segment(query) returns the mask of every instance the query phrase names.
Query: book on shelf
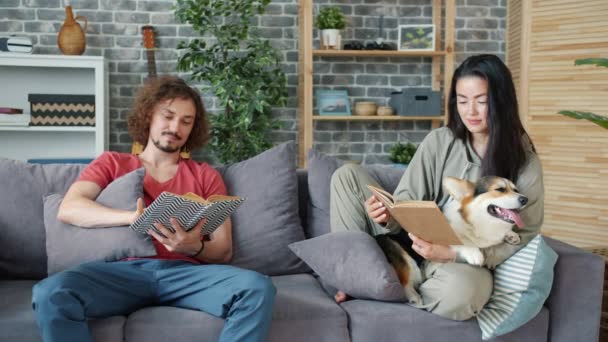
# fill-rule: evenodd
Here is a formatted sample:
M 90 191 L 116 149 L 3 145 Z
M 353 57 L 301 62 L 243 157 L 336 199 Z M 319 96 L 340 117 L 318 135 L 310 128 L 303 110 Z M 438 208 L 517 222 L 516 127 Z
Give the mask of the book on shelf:
M 462 243 L 452 228 L 447 219 L 434 201 L 395 201 L 392 195 L 384 190 L 371 185 L 367 185 L 377 199 L 383 203 L 391 215 L 401 226 L 405 230 L 424 240 L 435 244 L 444 245 L 462 245 Z
M 26 36 L 16 36 L 12 35 L 8 37 L 0 37 L 0 53 L 17 53 L 15 54 L 24 53 L 32 53 L 33 49 L 33 44 L 32 39 Z
M 7 107 L 0 107 L 0 114 L 23 114 L 23 109 L 19 108 Z
M 202 235 L 208 235 L 215 231 L 246 199 L 236 196 L 213 195 L 205 199 L 193 193 L 188 193 L 183 195 L 179 195 L 164 191 L 143 212 L 130 227 L 137 232 L 145 234 L 151 229 L 157 233 L 163 235 L 155 228 L 154 223 L 158 222 L 164 225 L 168 230 L 174 231 L 170 223 L 170 218 L 174 217 L 185 231 L 189 231 L 194 228 L 201 219 L 205 219 L 201 232 Z
M 30 123 L 31 116 L 28 114 L 12 114 L 0 113 L 0 126 L 28 126 Z

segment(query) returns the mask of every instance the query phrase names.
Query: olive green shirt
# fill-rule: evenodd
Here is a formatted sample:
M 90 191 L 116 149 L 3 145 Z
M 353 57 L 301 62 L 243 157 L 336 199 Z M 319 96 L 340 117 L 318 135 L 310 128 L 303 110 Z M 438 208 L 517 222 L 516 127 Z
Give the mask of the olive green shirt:
M 465 143 L 455 137 L 447 127 L 432 130 L 424 139 L 406 170 L 394 193 L 395 200 L 433 200 L 442 208 L 448 202 L 449 196 L 442 187 L 442 181 L 444 177 L 451 176 L 475 182 L 480 177 L 481 169 L 481 159 L 474 151 L 469 142 Z M 516 185 L 520 193 L 528 197 L 528 204 L 520 213 L 525 226 L 520 230 L 515 231 L 520 235 L 521 241 L 519 245 L 511 245 L 504 243 L 494 246 L 481 249 L 485 259 L 484 265 L 492 269 L 512 255 L 526 244 L 539 233 L 544 218 L 544 189 L 541 164 L 537 154 L 530 150 L 527 163 L 521 170 Z M 399 228 L 397 222 L 391 219 L 386 227 L 393 231 Z

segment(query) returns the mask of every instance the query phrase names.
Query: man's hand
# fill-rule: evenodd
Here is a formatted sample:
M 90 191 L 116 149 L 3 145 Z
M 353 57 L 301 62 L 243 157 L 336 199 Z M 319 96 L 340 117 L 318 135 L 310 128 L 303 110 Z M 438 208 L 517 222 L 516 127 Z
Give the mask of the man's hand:
M 187 232 L 180 225 L 175 218 L 170 218 L 171 225 L 175 232 L 172 232 L 160 223 L 155 223 L 154 225 L 164 236 L 164 237 L 158 234 L 153 230 L 149 230 L 148 233 L 165 246 L 168 251 L 180 253 L 189 256 L 196 254 L 200 249 L 202 244 L 200 233 L 205 221 L 203 218 L 194 228 Z
M 453 262 L 456 257 L 456 252 L 451 249 L 450 247 L 441 245 L 433 244 L 421 239 L 410 233 L 407 235 L 413 240 L 412 249 L 427 260 L 431 261 L 444 263 L 447 262 Z
M 365 203 L 366 211 L 368 215 L 375 223 L 381 224 L 385 224 L 390 220 L 390 215 L 383 203 L 377 199 L 373 194 Z
M 132 217 L 131 224 L 132 224 L 136 221 L 138 217 L 142 215 L 145 209 L 144 201 L 143 198 L 138 198 L 137 201 L 137 207 Z

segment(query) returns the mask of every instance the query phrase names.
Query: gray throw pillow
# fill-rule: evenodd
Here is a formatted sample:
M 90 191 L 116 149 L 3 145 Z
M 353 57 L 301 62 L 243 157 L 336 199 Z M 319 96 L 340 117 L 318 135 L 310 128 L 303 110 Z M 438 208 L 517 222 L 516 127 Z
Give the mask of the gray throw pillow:
M 268 275 L 280 275 L 310 272 L 310 268 L 288 249 L 288 244 L 305 239 L 299 216 L 295 145 L 290 142 L 278 145 L 250 159 L 223 167 L 219 169 L 226 185 L 229 194 L 247 198 L 232 216 L 233 236 L 233 250 L 232 265 L 249 269 Z
M 331 178 L 335 170 L 346 163 L 345 161 L 332 156 L 325 155 L 324 153 L 311 149 L 308 155 L 308 173 L 307 177 L 310 200 L 308 214 L 308 227 L 305 228 L 305 233 L 308 238 L 322 235 L 330 232 L 330 215 L 329 211 L 330 203 L 330 188 Z M 380 184 L 382 188 L 392 193 L 403 175 L 405 168 L 391 165 L 364 165 L 372 177 Z
M 99 260 L 113 261 L 128 257 L 143 257 L 156 255 L 156 251 L 150 236 L 138 234 L 126 226 L 106 228 L 83 228 L 63 223 L 56 218 L 63 195 L 57 194 L 52 194 L 44 198 L 44 219 L 46 234 L 47 270 L 49 275 L 82 263 Z M 137 199 L 143 196 L 143 179 L 145 171 L 141 168 L 116 179 L 101 192 L 96 200 L 99 203 L 109 207 L 135 211 Z
M 389 301 L 405 301 L 404 290 L 395 271 L 389 263 L 374 238 L 363 232 L 347 231 L 331 233 L 303 241 L 290 244 L 289 248 L 299 257 L 304 260 L 323 281 L 355 298 Z

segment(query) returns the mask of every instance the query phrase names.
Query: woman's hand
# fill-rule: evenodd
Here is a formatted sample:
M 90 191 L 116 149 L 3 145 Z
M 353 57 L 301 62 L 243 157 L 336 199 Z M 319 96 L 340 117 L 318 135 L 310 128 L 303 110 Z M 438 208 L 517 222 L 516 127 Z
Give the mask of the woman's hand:
M 385 224 L 390 220 L 390 215 L 383 203 L 377 199 L 373 194 L 365 203 L 366 211 L 368 215 L 375 223 L 381 224 Z
M 456 258 L 456 254 L 450 247 L 446 246 L 433 244 L 421 239 L 410 233 L 407 234 L 413 240 L 412 249 L 427 260 L 431 261 L 444 263 L 449 262 L 453 262 Z

